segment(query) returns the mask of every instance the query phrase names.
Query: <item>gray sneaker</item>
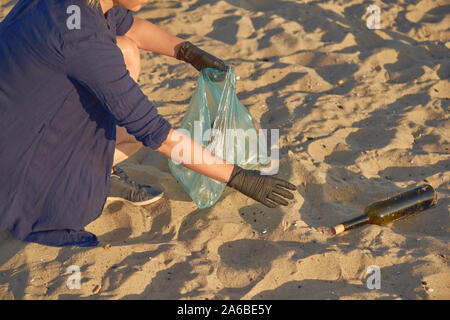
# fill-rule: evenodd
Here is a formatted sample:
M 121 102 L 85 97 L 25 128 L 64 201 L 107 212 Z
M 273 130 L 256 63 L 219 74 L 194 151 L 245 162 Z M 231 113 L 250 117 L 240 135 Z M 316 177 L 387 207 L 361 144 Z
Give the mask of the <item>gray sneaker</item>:
M 155 202 L 161 199 L 164 195 L 163 191 L 157 189 L 148 185 L 139 185 L 134 181 L 129 178 L 123 170 L 117 167 L 114 167 L 114 171 L 111 175 L 110 182 L 110 188 L 108 196 L 108 200 L 124 200 L 132 203 L 135 205 L 142 206 L 150 204 Z

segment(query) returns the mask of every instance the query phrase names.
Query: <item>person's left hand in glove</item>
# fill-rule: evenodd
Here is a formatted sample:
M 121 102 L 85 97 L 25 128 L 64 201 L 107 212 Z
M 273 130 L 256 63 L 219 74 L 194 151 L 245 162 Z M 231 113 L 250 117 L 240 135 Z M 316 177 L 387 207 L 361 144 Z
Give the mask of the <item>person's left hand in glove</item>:
M 284 180 L 274 176 L 264 175 L 259 171 L 255 170 L 246 170 L 225 160 L 218 157 L 190 137 L 185 135 L 181 132 L 172 129 L 167 138 L 157 150 L 159 152 L 165 156 L 196 172 L 218 181 L 226 183 L 230 187 L 259 202 L 270 208 L 274 208 L 280 205 L 285 206 L 289 204 L 287 200 L 294 200 L 294 195 L 291 191 L 296 191 L 296 186 Z M 202 159 L 202 161 L 195 161 L 195 159 Z M 177 150 L 177 152 L 172 151 Z

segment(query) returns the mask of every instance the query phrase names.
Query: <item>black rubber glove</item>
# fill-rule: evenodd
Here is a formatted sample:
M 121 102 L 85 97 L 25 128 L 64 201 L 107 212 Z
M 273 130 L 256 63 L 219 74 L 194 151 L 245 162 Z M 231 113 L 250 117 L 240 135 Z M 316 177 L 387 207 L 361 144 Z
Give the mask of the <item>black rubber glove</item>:
M 189 63 L 193 66 L 199 71 L 204 68 L 217 68 L 223 71 L 227 71 L 226 65 L 223 61 L 212 55 L 202 50 L 191 43 L 187 41 L 181 44 L 181 46 L 178 50 L 176 58 Z
M 246 170 L 236 165 L 235 165 L 229 181 L 227 185 L 237 190 L 255 200 L 271 208 L 274 208 L 278 205 L 283 205 L 287 207 L 288 203 L 285 198 L 290 199 L 294 198 L 293 194 L 285 189 L 296 190 L 295 185 L 281 179 L 272 176 L 262 175 L 259 171 L 253 170 Z

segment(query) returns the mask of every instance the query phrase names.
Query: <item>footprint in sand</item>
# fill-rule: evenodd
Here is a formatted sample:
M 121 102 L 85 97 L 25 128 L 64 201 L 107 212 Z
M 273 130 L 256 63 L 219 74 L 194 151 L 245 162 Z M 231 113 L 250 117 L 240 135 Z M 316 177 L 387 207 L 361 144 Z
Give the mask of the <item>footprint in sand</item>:
M 256 240 L 244 239 L 225 243 L 220 247 L 218 251 L 222 259 L 217 271 L 217 277 L 225 287 L 232 288 L 242 288 L 252 283 L 253 281 L 262 279 L 271 269 L 270 263 L 279 256 L 280 253 L 276 247 L 268 242 L 263 240 Z

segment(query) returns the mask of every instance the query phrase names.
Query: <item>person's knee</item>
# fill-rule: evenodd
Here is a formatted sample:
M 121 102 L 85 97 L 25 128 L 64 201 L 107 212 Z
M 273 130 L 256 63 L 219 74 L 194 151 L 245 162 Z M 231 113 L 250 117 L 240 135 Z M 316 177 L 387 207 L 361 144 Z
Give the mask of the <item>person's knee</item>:
M 117 44 L 118 46 L 121 50 L 123 54 L 125 59 L 134 60 L 140 60 L 140 56 L 139 49 L 137 45 L 133 40 L 128 37 L 124 36 L 117 36 Z
M 131 39 L 125 36 L 117 36 L 117 46 L 121 49 L 124 59 L 126 65 L 132 77 L 136 80 L 140 72 L 141 65 L 140 58 L 140 52 L 138 47 L 136 43 Z
M 122 144 L 125 143 L 141 143 L 137 140 L 136 140 L 135 136 L 131 135 L 126 131 L 125 127 L 116 126 L 116 145 Z

